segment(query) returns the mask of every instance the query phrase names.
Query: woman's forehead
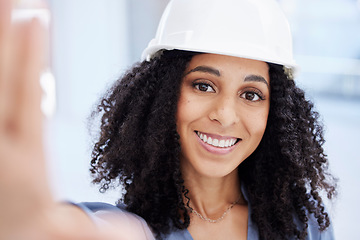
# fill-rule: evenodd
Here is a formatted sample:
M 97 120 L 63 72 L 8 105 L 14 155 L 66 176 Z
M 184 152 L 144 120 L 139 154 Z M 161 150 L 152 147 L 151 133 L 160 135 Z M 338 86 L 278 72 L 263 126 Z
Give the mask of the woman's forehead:
M 193 56 L 191 60 L 188 65 L 187 69 L 185 70 L 185 74 L 195 71 L 200 69 L 200 70 L 220 76 L 225 75 L 230 73 L 233 74 L 238 72 L 240 74 L 253 74 L 260 75 L 266 79 L 269 83 L 269 67 L 267 63 L 263 61 L 256 60 L 216 54 L 210 54 L 206 53 Z

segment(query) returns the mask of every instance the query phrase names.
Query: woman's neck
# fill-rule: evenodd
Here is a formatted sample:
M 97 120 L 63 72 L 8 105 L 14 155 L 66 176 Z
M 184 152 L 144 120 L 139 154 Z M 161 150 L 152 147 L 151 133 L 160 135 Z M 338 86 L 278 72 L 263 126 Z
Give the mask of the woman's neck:
M 240 182 L 237 170 L 235 170 L 226 176 L 220 177 L 215 177 L 201 176 L 194 174 L 190 171 L 186 171 L 183 175 L 185 187 L 189 190 L 188 196 L 190 199 L 189 206 L 199 212 L 209 217 L 215 217 L 222 214 L 225 209 L 230 205 L 239 199 L 239 195 L 241 198 L 239 203 L 245 202 L 244 201 L 241 195 L 240 186 Z M 185 204 L 188 200 L 184 197 Z

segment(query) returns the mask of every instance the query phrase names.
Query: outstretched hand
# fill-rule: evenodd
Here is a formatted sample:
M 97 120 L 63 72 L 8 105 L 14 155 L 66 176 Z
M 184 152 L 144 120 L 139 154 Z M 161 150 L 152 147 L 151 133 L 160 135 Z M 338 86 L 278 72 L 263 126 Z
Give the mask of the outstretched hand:
M 27 231 L 25 227 L 30 227 L 34 221 L 33 217 L 39 214 L 53 203 L 47 183 L 44 158 L 42 146 L 42 116 L 40 108 L 41 90 L 39 83 L 40 72 L 44 64 L 44 58 L 45 31 L 38 20 L 19 22 L 15 24 L 11 24 L 11 0 L 0 0 L 0 190 L 1 194 L 0 201 L 0 239 L 9 239 L 10 234 L 19 234 L 19 226 L 24 227 L 23 231 Z
M 131 231 L 118 231 L 122 226 L 110 227 L 101 231 L 97 229 L 91 220 L 79 209 L 73 206 L 61 206 L 54 202 L 48 185 L 45 160 L 43 151 L 42 126 L 43 118 L 40 107 L 41 100 L 40 73 L 44 66 L 45 56 L 44 46 L 47 32 L 38 19 L 12 23 L 11 18 L 12 0 L 0 0 L 0 240 L 40 240 L 44 239 L 63 240 L 77 240 L 82 239 L 87 240 L 124 239 L 144 239 L 140 236 L 134 237 Z

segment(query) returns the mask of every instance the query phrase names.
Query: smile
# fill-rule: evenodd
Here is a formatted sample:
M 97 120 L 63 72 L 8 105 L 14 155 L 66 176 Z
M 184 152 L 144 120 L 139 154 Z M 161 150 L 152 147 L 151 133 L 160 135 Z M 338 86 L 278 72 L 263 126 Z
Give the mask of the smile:
M 212 146 L 220 148 L 228 148 L 233 146 L 237 143 L 239 139 L 234 137 L 223 137 L 216 135 L 210 134 L 206 134 L 201 132 L 195 131 L 199 138 L 205 143 Z

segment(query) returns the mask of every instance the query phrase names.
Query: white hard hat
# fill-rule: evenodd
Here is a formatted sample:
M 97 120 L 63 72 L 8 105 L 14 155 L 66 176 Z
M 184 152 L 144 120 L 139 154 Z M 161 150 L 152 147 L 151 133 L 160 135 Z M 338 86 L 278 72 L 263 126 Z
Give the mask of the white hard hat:
M 143 51 L 142 60 L 149 60 L 162 50 L 171 50 L 175 49 L 199 52 L 220 54 L 264 61 L 283 65 L 290 68 L 297 68 L 294 59 L 293 61 L 291 32 L 286 17 L 275 0 L 171 0 L 165 10 L 160 21 L 155 38 L 151 40 L 147 48 Z

